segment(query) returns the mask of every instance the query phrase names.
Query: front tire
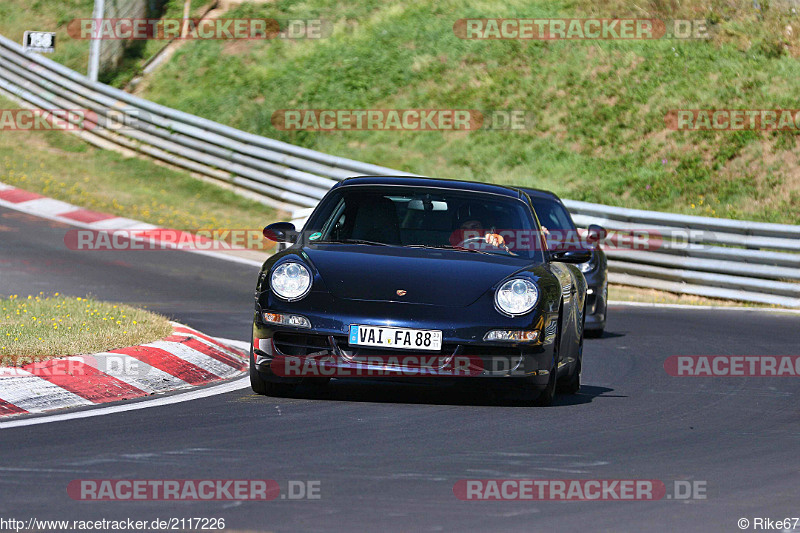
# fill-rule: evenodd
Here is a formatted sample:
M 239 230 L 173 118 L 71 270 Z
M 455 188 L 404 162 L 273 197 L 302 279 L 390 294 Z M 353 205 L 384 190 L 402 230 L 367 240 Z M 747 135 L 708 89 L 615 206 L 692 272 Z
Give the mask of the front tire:
M 559 308 L 559 314 L 558 325 L 556 335 L 554 342 L 553 357 L 553 365 L 550 371 L 548 382 L 546 386 L 533 401 L 533 405 L 539 407 L 548 407 L 552 405 L 555 398 L 557 387 L 557 382 L 558 364 L 560 356 L 561 347 L 560 346 L 562 329 L 563 309 L 563 302 Z
M 290 383 L 275 382 L 266 380 L 256 368 L 252 343 L 251 341 L 250 358 L 250 364 L 249 373 L 251 388 L 256 394 L 268 396 L 285 396 L 291 394 L 296 388 L 296 384 Z
M 557 372 L 556 367 L 554 367 L 550 372 L 550 376 L 547 385 L 536 398 L 533 403 L 534 406 L 541 407 L 547 407 L 552 406 L 555 397 L 557 385 Z
M 258 370 L 256 369 L 252 341 L 251 342 L 249 368 L 249 373 L 251 388 L 256 394 L 263 395 L 267 395 L 267 382 L 263 378 Z
M 588 332 L 585 328 L 585 311 L 584 309 L 583 322 L 581 332 L 581 338 L 576 362 L 575 363 L 573 371 L 566 382 L 559 383 L 558 391 L 568 394 L 575 394 L 579 392 L 581 385 L 582 355 L 584 344 L 584 338 Z M 600 331 L 602 335 L 602 329 Z
M 575 369 L 569 379 L 559 384 L 559 391 L 568 394 L 576 394 L 579 392 L 581 385 L 581 360 L 580 357 L 576 363 Z
M 602 314 L 604 318 L 602 326 L 598 328 L 585 330 L 585 337 L 592 338 L 599 338 L 603 335 L 605 328 L 607 317 L 608 308 L 607 297 L 603 300 L 603 310 Z M 607 288 L 604 292 L 607 296 Z

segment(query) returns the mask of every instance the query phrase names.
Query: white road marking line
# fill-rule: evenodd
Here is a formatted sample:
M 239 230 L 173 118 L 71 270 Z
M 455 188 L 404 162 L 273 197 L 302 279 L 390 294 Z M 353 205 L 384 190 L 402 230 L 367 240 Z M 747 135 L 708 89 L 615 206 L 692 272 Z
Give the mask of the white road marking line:
M 29 372 L 20 368 L 7 369 L 3 368 L 0 372 L 0 388 L 3 400 L 15 406 L 30 412 L 68 407 L 75 407 L 95 404 L 92 402 Z
M 240 372 L 239 370 L 201 352 L 178 342 L 162 341 L 156 341 L 142 346 L 159 348 L 164 350 L 219 377 L 230 377 Z
M 249 378 L 245 377 L 236 380 L 213 386 L 177 394 L 172 396 L 153 399 L 125 405 L 117 405 L 81 411 L 39 417 L 5 422 L 0 422 L 0 429 L 29 426 L 53 422 L 58 422 L 93 417 L 173 404 L 199 399 L 244 389 L 250 387 Z
M 20 210 L 31 214 L 35 214 L 39 212 L 45 212 L 53 214 L 55 216 L 75 210 L 75 206 L 65 202 L 49 198 L 39 198 L 21 202 L 16 204 Z
M 188 387 L 191 385 L 179 378 L 152 366 L 131 356 L 104 352 L 93 355 L 85 361 L 90 363 L 92 359 L 96 360 L 96 369 L 110 376 L 149 393 L 163 391 L 168 388 L 173 389 Z
M 93 222 L 91 224 L 92 229 L 101 230 L 132 229 L 143 230 L 151 230 L 158 229 L 158 227 L 150 224 L 146 224 L 136 220 L 120 217 L 116 217 Z M 130 237 L 130 233 L 126 231 L 122 235 L 126 237 Z
M 243 351 L 249 352 L 250 346 L 249 342 L 223 338 L 217 337 L 213 337 L 217 340 L 224 344 L 230 345 Z

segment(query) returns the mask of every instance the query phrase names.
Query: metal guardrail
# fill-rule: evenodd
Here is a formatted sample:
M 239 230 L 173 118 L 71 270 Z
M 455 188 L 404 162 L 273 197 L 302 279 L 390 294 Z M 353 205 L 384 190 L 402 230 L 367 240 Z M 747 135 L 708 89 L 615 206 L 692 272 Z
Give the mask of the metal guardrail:
M 380 174 L 413 175 L 409 173 L 318 152 L 253 134 L 150 102 L 109 86 L 92 83 L 88 78 L 37 54 L 25 54 L 20 45 L 0 35 L 0 90 L 23 105 L 45 109 L 89 109 L 98 117 L 78 132 L 84 139 L 102 147 L 134 152 L 253 192 L 263 202 L 289 211 L 295 219 L 303 218 L 332 185 L 348 176 Z M 663 237 L 657 250 L 607 249 L 611 282 L 695 295 L 800 307 L 800 266 L 800 226 L 741 221 L 643 211 L 567 200 L 566 204 L 580 227 L 595 223 L 617 233 L 642 232 Z M 118 122 L 121 115 L 128 127 L 110 128 L 102 126 L 112 119 Z M 685 234 L 686 239 L 675 239 L 676 232 Z
M 800 226 L 681 215 L 630 209 L 566 200 L 565 204 L 572 213 L 576 224 L 586 227 L 590 224 L 598 224 L 610 230 L 630 234 L 641 233 L 642 251 L 633 246 L 626 249 L 605 249 L 609 259 L 609 279 L 613 282 L 680 293 L 796 307 L 800 307 L 800 251 Z

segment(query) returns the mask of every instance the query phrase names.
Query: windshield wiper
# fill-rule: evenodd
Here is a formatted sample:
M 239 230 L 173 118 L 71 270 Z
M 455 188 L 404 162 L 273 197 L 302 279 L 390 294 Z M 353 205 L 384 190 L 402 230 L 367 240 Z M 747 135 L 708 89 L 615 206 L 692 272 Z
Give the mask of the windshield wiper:
M 343 239 L 336 241 L 328 241 L 333 243 L 354 244 L 372 245 L 379 246 L 391 246 L 390 244 L 379 242 L 372 241 L 361 239 Z
M 414 245 L 407 245 L 404 247 L 413 248 L 417 248 L 440 249 L 448 249 L 461 251 L 474 252 L 488 255 L 491 253 L 486 251 L 458 246 L 446 245 L 428 245 L 416 244 Z
M 446 249 L 458 250 L 459 251 L 475 252 L 487 255 L 496 255 L 500 252 L 505 252 L 513 257 L 519 255 L 513 252 L 506 246 L 499 248 L 488 250 L 482 250 L 460 246 L 446 245 L 423 245 L 419 244 L 417 245 L 407 245 L 404 247 L 417 248 Z

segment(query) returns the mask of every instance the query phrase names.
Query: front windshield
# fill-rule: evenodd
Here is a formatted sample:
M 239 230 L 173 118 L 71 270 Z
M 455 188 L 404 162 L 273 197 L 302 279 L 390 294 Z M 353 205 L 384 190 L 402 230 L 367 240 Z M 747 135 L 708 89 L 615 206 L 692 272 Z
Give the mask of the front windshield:
M 541 247 L 538 243 L 539 233 L 532 229 L 535 223 L 526 204 L 518 199 L 493 194 L 428 187 L 382 186 L 352 186 L 339 188 L 326 198 L 312 216 L 306 228 L 306 238 L 308 243 L 336 243 L 455 249 L 466 252 L 507 255 L 542 261 Z

